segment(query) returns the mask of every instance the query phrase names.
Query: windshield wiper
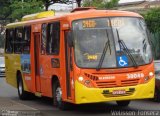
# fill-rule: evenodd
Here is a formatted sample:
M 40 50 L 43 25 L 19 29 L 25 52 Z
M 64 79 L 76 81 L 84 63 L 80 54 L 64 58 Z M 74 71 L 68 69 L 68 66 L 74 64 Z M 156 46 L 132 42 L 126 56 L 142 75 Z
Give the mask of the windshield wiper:
M 138 66 L 134 58 L 130 52 L 124 41 L 120 39 L 118 30 L 116 29 L 118 40 L 119 46 L 120 44 L 120 49 L 122 49 L 123 48 L 128 56 L 129 56 L 132 62 L 137 69 Z
M 103 52 L 101 56 L 97 67 L 96 70 L 99 71 L 101 67 L 105 57 L 106 53 L 109 47 L 110 53 L 111 54 L 110 40 L 109 39 L 108 32 L 106 30 L 108 40 L 105 44 L 105 46 L 103 50 Z

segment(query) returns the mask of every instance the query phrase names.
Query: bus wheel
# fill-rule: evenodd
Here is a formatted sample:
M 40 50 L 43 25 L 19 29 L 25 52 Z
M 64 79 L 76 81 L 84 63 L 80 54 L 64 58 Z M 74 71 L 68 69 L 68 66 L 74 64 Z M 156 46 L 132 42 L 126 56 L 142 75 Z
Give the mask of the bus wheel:
M 131 100 L 128 100 L 124 101 L 116 101 L 119 107 L 120 106 L 125 107 L 129 105 L 130 101 Z
M 157 88 L 156 86 L 154 96 L 154 101 L 159 102 L 160 102 L 160 92 Z
M 18 79 L 17 83 L 18 89 L 18 95 L 21 100 L 25 100 L 29 97 L 29 93 L 25 91 L 24 90 L 23 82 L 22 79 L 21 75 Z
M 53 86 L 54 86 L 53 89 L 53 99 L 54 105 L 61 109 L 62 110 L 67 110 L 68 108 L 68 103 L 67 103 L 63 101 L 62 100 L 62 90 L 58 81 L 56 82 L 55 82 Z

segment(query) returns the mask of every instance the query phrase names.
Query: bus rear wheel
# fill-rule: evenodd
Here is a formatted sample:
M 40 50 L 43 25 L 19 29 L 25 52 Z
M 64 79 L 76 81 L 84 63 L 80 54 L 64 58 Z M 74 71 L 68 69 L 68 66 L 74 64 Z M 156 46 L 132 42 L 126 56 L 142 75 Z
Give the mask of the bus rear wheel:
M 125 100 L 127 101 L 116 101 L 119 107 L 120 106 L 125 107 L 129 105 L 130 104 L 130 100 Z
M 55 107 L 56 105 L 59 109 L 64 110 L 68 110 L 69 108 L 69 104 L 63 101 L 62 98 L 62 90 L 60 86 L 60 83 L 57 81 L 56 81 L 53 86 L 53 103 Z
M 24 91 L 24 87 L 22 77 L 20 75 L 18 78 L 17 85 L 18 89 L 17 87 L 18 91 L 18 95 L 21 100 L 24 100 L 28 99 L 30 94 L 28 92 Z

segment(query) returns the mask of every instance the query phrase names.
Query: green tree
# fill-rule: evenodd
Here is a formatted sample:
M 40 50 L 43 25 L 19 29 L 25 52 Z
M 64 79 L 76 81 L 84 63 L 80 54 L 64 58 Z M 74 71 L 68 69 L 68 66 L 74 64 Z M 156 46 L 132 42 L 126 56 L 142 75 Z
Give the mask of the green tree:
M 0 19 L 7 20 L 15 21 L 15 19 L 19 19 L 23 16 L 25 15 L 34 13 L 42 11 L 44 7 L 42 0 L 1 0 L 0 3 L 0 8 L 1 12 L 0 15 Z
M 0 12 L 1 10 L 0 17 L 0 48 L 4 48 L 4 37 L 5 25 L 12 20 L 9 18 L 9 17 L 11 13 L 11 11 L 10 7 L 9 7 L 11 3 L 10 0 L 1 0 L 0 3 Z
M 159 32 L 160 32 L 160 6 L 159 8 L 155 8 L 151 9 L 147 12 L 144 14 L 143 15 L 147 24 L 147 25 L 149 29 L 152 33 Z
M 152 49 L 153 55 L 155 60 L 159 60 L 160 58 L 160 7 L 158 8 L 154 8 L 147 11 L 141 14 L 144 16 L 144 17 L 148 27 L 151 33 L 151 37 Z
M 7 19 L 11 13 L 11 9 L 9 7 L 11 4 L 10 0 L 1 0 L 0 3 L 0 11 L 1 11 L 0 15 L 0 19 L 3 20 Z
M 29 14 L 37 13 L 38 12 L 43 11 L 43 5 L 42 1 L 36 0 L 26 0 L 26 1 L 24 0 L 23 2 L 20 0 L 14 0 L 10 6 L 10 7 L 12 10 L 12 12 L 10 16 L 9 17 L 15 20 L 18 19 L 19 21 L 22 17 L 23 16 Z
M 115 8 L 118 4 L 119 0 L 113 0 L 109 1 L 105 0 L 86 0 L 83 2 L 83 6 L 86 7 L 96 7 L 102 9 L 110 9 Z

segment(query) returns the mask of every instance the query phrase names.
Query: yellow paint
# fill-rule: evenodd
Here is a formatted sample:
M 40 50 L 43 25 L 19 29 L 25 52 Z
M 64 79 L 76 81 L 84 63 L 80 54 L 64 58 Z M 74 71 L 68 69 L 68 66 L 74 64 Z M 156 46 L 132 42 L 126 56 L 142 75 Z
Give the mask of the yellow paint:
M 42 97 L 42 94 L 38 92 L 37 93 L 36 91 L 35 96 L 39 97 Z
M 15 28 L 16 27 L 25 25 L 25 23 L 23 22 L 15 22 L 17 23 L 13 23 L 7 24 L 6 28 Z
M 23 75 L 21 70 L 20 55 L 16 54 L 5 54 L 5 61 L 6 75 L 6 82 L 16 88 L 17 88 L 17 71 L 19 70 L 21 72 L 23 81 L 24 89 L 26 91 L 28 91 L 27 87 L 25 83 Z
M 75 103 L 77 104 L 90 103 L 103 102 L 110 101 L 127 100 L 141 99 L 148 98 L 153 98 L 154 94 L 155 82 L 155 78 L 152 78 L 148 83 L 142 84 L 135 86 L 123 87 L 107 88 L 102 88 L 104 89 L 98 88 L 88 88 L 83 85 L 77 81 L 75 83 Z M 121 89 L 129 90 L 129 88 L 135 88 L 136 91 L 131 95 L 127 96 L 113 97 L 106 97 L 102 94 L 103 90 L 108 90 L 112 92 L 114 90 L 123 90 Z
M 52 16 L 56 15 L 55 14 L 55 12 L 53 11 L 44 11 L 46 12 L 42 12 L 33 14 L 27 15 L 22 18 L 22 21 L 26 21 L 33 20 L 37 19 L 44 18 Z

